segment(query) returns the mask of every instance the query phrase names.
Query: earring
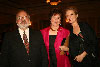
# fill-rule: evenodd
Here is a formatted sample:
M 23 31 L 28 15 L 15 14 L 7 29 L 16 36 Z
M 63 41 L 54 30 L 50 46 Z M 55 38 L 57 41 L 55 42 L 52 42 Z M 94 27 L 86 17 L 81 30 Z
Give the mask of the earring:
M 60 23 L 59 25 L 61 25 Z

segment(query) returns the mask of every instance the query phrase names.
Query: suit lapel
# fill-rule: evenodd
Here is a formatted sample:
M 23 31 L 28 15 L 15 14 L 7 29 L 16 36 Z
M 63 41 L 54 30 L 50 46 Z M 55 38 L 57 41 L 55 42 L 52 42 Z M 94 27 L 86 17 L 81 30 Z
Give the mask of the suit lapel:
M 33 38 L 32 37 L 34 36 L 31 29 L 29 27 L 29 46 L 32 45 L 32 40 Z
M 15 36 L 16 40 L 15 38 L 17 44 L 17 48 L 18 47 L 23 51 L 19 51 L 22 52 L 22 54 L 25 53 L 23 54 L 27 54 L 26 49 L 24 45 L 23 41 L 20 34 L 18 30 L 15 32 Z
M 29 54 L 33 54 L 31 53 L 32 49 L 32 43 L 34 39 L 33 40 L 34 34 L 32 30 L 32 29 L 29 28 Z
M 18 45 L 23 46 L 23 44 L 24 46 L 23 41 L 20 34 L 18 30 L 17 30 L 15 34 L 16 36 L 16 43 L 17 41 Z

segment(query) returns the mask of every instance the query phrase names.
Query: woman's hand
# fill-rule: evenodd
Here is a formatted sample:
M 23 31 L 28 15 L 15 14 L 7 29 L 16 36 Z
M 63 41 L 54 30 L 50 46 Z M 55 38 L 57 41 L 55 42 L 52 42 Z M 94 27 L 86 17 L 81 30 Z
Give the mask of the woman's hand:
M 77 56 L 76 56 L 74 60 L 76 60 L 78 62 L 82 62 L 84 58 L 87 54 L 85 51 L 83 53 Z
M 82 61 L 84 57 L 81 55 L 77 55 L 79 56 L 76 56 L 74 60 L 76 60 L 78 62 L 82 62 Z
M 59 46 L 59 49 L 62 51 L 69 51 L 69 48 L 65 46 Z

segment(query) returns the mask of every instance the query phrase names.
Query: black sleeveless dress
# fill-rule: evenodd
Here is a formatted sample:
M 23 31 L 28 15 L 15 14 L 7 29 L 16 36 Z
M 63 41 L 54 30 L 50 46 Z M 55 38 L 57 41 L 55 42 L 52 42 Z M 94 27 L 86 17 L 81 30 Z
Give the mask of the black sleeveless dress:
M 57 67 L 57 61 L 55 51 L 54 45 L 56 37 L 56 35 L 49 35 L 49 50 L 50 62 L 50 67 Z

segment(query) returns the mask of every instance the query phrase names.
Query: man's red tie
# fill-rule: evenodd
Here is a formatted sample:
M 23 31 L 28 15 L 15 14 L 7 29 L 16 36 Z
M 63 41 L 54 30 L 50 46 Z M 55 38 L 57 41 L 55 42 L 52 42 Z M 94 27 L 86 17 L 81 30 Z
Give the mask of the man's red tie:
M 25 33 L 25 30 L 23 36 L 24 44 L 26 49 L 28 54 L 29 54 L 29 44 L 27 36 Z

